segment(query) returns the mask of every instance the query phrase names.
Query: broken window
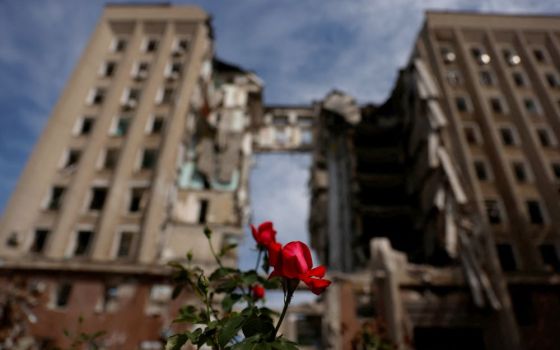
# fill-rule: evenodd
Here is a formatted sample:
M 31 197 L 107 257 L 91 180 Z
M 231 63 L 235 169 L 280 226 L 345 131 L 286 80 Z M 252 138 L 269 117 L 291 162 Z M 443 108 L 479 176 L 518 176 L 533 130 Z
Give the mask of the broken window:
M 209 201 L 206 199 L 201 199 L 199 202 L 199 208 L 198 223 L 201 224 L 205 224 L 207 221 L 207 217 L 209 206 Z
M 63 195 L 65 191 L 65 187 L 56 186 L 51 189 L 50 197 L 48 201 L 47 208 L 47 209 L 52 210 L 59 210 L 62 203 Z
M 103 168 L 107 170 L 111 170 L 115 169 L 118 162 L 119 154 L 119 149 L 115 148 L 110 148 L 105 151 L 105 155 L 104 159 Z
M 490 99 L 490 105 L 493 112 L 497 114 L 504 114 L 505 112 L 505 108 L 501 99 L 502 98 L 497 97 L 493 97 L 491 98 Z
M 526 86 L 526 81 L 523 74 L 520 72 L 513 72 L 512 74 L 513 80 L 516 86 L 518 87 L 522 87 Z
M 459 70 L 455 69 L 451 69 L 447 71 L 446 76 L 448 83 L 452 86 L 458 86 L 462 85 L 462 77 Z
M 159 42 L 158 39 L 154 38 L 148 38 L 145 42 L 145 44 L 144 51 L 150 53 L 157 51 Z
M 492 73 L 488 70 L 482 70 L 479 72 L 479 76 L 480 82 L 483 86 L 490 86 L 494 85 L 494 78 Z
M 126 135 L 131 122 L 131 118 L 127 117 L 119 117 L 113 130 L 113 135 L 121 137 Z
M 71 168 L 77 165 L 79 161 L 81 153 L 79 150 L 69 150 L 67 154 L 66 161 L 66 162 L 64 166 L 66 168 Z
M 534 50 L 533 48 L 533 53 L 534 57 L 538 63 L 544 63 L 546 62 L 546 58 L 545 54 L 543 50 L 539 48 L 535 48 Z
M 109 62 L 105 62 L 102 67 L 100 72 L 102 76 L 107 77 L 112 77 L 114 74 L 116 70 L 117 65 L 116 62 L 112 61 L 107 61 Z
M 539 114 L 540 112 L 540 110 L 536 101 L 532 98 L 526 97 L 528 98 L 524 98 L 524 105 L 527 112 L 531 114 Z
M 67 306 L 71 294 L 72 286 L 69 282 L 63 282 L 58 285 L 56 289 L 55 300 L 55 306 L 59 308 L 61 308 Z
M 149 63 L 147 62 L 140 62 L 134 67 L 136 68 L 133 74 L 135 78 L 140 80 L 145 79 L 148 77 L 149 73 Z
M 516 139 L 514 135 L 513 127 L 500 127 L 499 131 L 502 141 L 503 145 L 507 146 L 511 146 L 516 144 Z
M 105 89 L 101 88 L 94 88 L 90 93 L 88 100 L 88 104 L 93 105 L 98 105 L 102 104 L 105 98 L 106 93 Z
M 455 98 L 455 103 L 458 111 L 464 113 L 469 112 L 470 110 L 470 105 L 468 102 L 467 98 L 463 96 L 459 96 Z
M 173 102 L 174 96 L 174 89 L 172 88 L 164 88 L 161 92 L 160 90 L 159 99 L 159 103 L 162 104 L 169 104 Z
M 512 246 L 509 244 L 497 244 L 496 248 L 498 255 L 499 260 L 503 271 L 515 271 L 517 268 L 514 252 Z
M 528 176 L 524 162 L 518 161 L 514 161 L 513 163 L 512 161 L 512 166 L 514 174 L 518 182 L 523 183 L 527 182 L 528 180 Z
M 541 208 L 540 203 L 536 200 L 527 200 L 526 203 L 528 215 L 530 220 L 531 224 L 535 224 L 539 225 L 544 224 L 544 217 Z
M 538 128 L 537 131 L 537 135 L 542 146 L 546 148 L 551 147 L 555 144 L 555 141 L 547 128 Z
M 141 169 L 144 170 L 150 170 L 154 168 L 156 164 L 157 160 L 157 156 L 158 154 L 157 149 L 145 149 L 143 152 L 141 163 Z
M 539 246 L 539 250 L 542 258 L 543 263 L 548 270 L 553 271 L 560 272 L 560 261 L 557 250 L 554 244 L 543 244 Z
M 135 233 L 133 232 L 127 231 L 123 231 L 122 233 L 121 231 L 119 243 L 117 251 L 117 257 L 120 258 L 125 258 L 130 256 L 131 254 Z
M 126 50 L 127 44 L 127 40 L 124 38 L 117 38 L 113 40 L 112 49 L 112 51 L 117 52 L 123 52 Z
M 34 233 L 34 237 L 33 242 L 30 248 L 30 252 L 38 254 L 43 253 L 50 231 L 45 229 L 37 229 Z
M 560 83 L 556 74 L 549 72 L 550 73 L 546 73 L 545 76 L 547 82 L 550 88 L 551 88 L 555 89 L 560 87 Z
M 129 205 L 129 212 L 134 213 L 141 211 L 144 205 L 144 195 L 147 189 L 143 188 L 133 188 L 131 191 L 131 195 Z
M 103 208 L 107 193 L 107 188 L 103 187 L 94 187 L 92 190 L 92 196 L 91 201 L 89 207 L 90 210 L 98 211 L 103 209 Z
M 151 135 L 152 134 L 158 134 L 162 132 L 164 127 L 165 122 L 165 118 L 161 116 L 157 116 L 152 119 L 150 130 Z
M 77 257 L 86 255 L 87 254 L 89 250 L 90 244 L 93 234 L 93 232 L 89 230 L 81 230 L 77 232 L 75 245 L 74 249 L 74 253 L 73 255 Z
M 485 162 L 481 160 L 475 160 L 474 163 L 475 172 L 477 176 L 478 180 L 485 181 L 489 180 L 489 175 L 487 167 Z
M 473 145 L 482 143 L 478 128 L 476 125 L 464 125 L 463 129 L 465 137 L 468 143 Z
M 176 54 L 180 54 L 184 53 L 188 50 L 189 46 L 189 40 L 185 38 L 175 39 L 175 44 L 173 49 L 173 53 Z
M 499 203 L 497 200 L 485 200 L 485 204 L 487 217 L 490 223 L 494 225 L 497 225 L 502 223 L 502 216 Z

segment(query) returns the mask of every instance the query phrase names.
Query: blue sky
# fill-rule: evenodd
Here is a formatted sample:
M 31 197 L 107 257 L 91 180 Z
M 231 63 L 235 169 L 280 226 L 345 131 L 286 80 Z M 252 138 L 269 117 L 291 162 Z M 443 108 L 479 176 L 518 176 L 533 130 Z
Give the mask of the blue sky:
M 398 68 L 406 62 L 413 41 L 421 25 L 425 9 L 469 10 L 516 13 L 560 13 L 560 0 L 485 0 L 389 0 L 239 0 L 231 1 L 188 1 L 199 4 L 213 15 L 216 34 L 216 49 L 219 57 L 253 70 L 265 80 L 265 98 L 268 103 L 303 103 L 320 98 L 333 88 L 343 89 L 363 101 L 381 102 L 389 93 Z M 0 169 L 2 176 L 0 183 L 0 212 L 3 212 L 6 202 L 58 96 L 88 39 L 104 6 L 104 1 L 82 0 L 0 0 Z M 289 167 L 293 160 L 281 157 L 275 160 L 282 167 Z M 267 191 L 254 194 L 253 204 L 257 207 Z

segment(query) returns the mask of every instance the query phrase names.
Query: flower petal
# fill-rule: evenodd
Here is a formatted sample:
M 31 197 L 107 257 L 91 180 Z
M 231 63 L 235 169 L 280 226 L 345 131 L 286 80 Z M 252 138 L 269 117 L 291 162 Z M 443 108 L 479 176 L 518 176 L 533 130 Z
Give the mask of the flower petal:
M 272 243 L 268 245 L 268 253 L 269 265 L 276 268 L 279 268 L 280 262 L 280 257 L 282 249 L 282 245 L 280 243 L 276 242 L 272 242 Z
M 324 279 L 309 279 L 305 282 L 307 286 L 311 289 L 312 293 L 319 295 L 325 291 L 327 287 L 331 284 L 331 281 Z
M 325 276 L 326 270 L 325 266 L 323 264 L 312 269 L 308 272 L 308 275 L 313 277 L 317 277 L 321 278 Z

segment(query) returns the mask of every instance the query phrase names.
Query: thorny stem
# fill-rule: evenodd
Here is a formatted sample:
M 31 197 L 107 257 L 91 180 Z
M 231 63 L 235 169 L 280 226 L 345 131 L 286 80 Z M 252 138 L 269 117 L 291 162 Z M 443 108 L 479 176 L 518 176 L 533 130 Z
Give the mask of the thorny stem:
M 289 305 L 291 301 L 296 288 L 291 288 L 291 287 L 288 280 L 287 284 L 289 285 L 286 288 L 287 292 L 285 296 L 285 301 L 283 309 L 278 322 L 275 328 L 273 339 L 276 339 L 276 336 L 282 323 L 287 311 Z
M 258 269 L 260 265 L 260 263 L 262 252 L 263 251 L 262 247 L 259 246 L 258 249 L 258 254 L 256 263 L 255 270 L 258 274 Z

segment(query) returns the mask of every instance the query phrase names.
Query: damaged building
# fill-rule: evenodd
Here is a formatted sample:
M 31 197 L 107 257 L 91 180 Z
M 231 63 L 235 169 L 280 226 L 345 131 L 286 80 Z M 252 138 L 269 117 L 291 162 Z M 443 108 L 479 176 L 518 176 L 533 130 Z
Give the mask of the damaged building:
M 113 349 L 160 349 L 182 300 L 172 301 L 167 261 L 185 260 L 188 252 L 192 253 L 194 262 L 211 270 L 215 263 L 203 232 L 205 225 L 213 229 L 212 244 L 217 248 L 236 242 L 247 225 L 249 212 L 248 181 L 253 146 L 251 126 L 262 113 L 262 83 L 256 75 L 215 58 L 213 50 L 213 34 L 207 13 L 194 6 L 130 5 L 108 5 L 55 108 L 7 206 L 0 225 L 0 279 L 4 289 L 23 288 L 37 296 L 32 307 L 27 308 L 28 332 L 45 348 L 70 344 L 63 331 L 77 331 L 79 317 L 84 317 L 80 332 L 106 331 L 104 346 Z M 233 251 L 226 259 L 227 265 L 236 266 L 237 254 Z
M 311 214 L 309 224 L 312 242 L 322 261 L 332 269 L 336 283 L 328 291 L 323 324 L 331 349 L 350 349 L 364 322 L 373 320 L 382 323 L 386 339 L 399 349 L 557 349 L 560 345 L 555 332 L 560 326 L 560 267 L 558 255 L 560 227 L 559 186 L 560 152 L 557 141 L 560 136 L 560 44 L 560 17 L 491 15 L 428 12 L 424 25 L 414 45 L 409 63 L 399 73 L 393 92 L 386 102 L 378 106 L 358 106 L 350 96 L 335 90 L 318 104 L 311 176 Z

